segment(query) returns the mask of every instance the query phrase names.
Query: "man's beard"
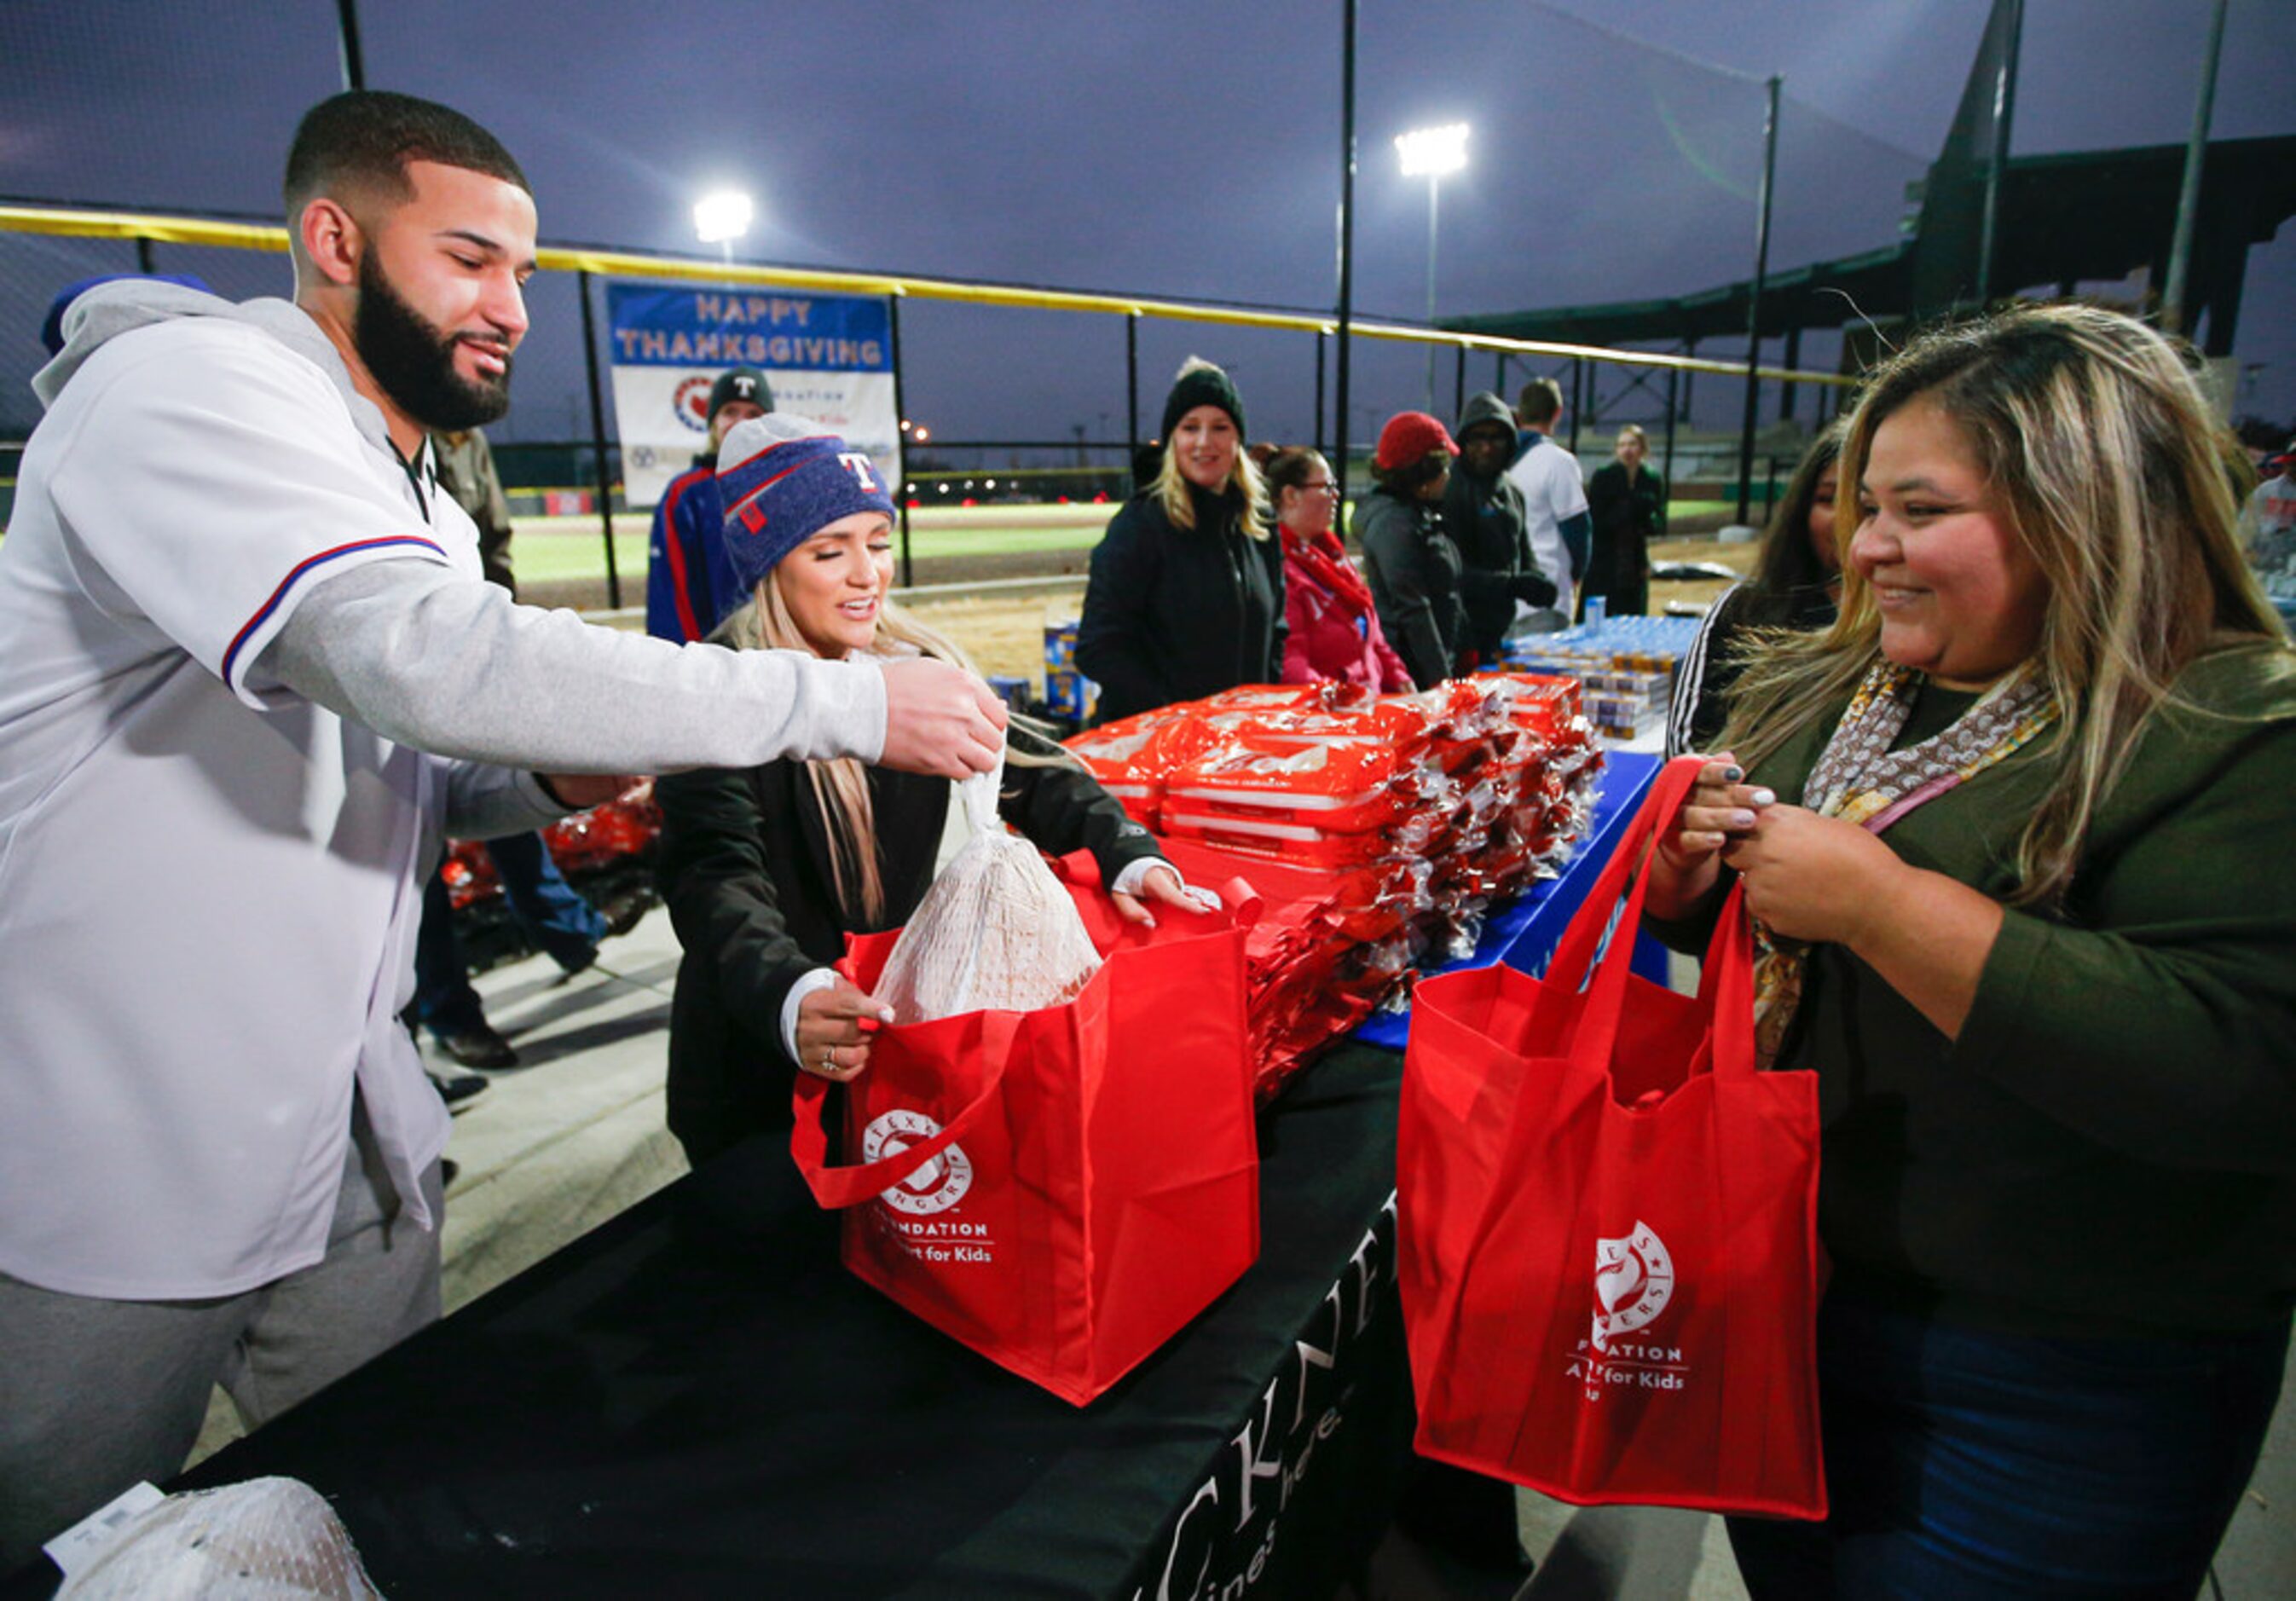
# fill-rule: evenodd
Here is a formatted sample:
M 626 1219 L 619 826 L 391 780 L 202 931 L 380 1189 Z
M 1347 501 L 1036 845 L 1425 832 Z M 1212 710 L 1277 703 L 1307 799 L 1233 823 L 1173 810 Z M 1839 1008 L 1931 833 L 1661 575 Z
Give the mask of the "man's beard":
M 398 293 L 370 250 L 362 256 L 359 267 L 360 296 L 351 332 L 357 354 L 380 387 L 414 420 L 431 431 L 454 431 L 491 423 L 504 415 L 509 406 L 510 357 L 504 357 L 504 370 L 499 377 L 472 381 L 461 376 L 453 365 L 458 341 L 439 330 Z

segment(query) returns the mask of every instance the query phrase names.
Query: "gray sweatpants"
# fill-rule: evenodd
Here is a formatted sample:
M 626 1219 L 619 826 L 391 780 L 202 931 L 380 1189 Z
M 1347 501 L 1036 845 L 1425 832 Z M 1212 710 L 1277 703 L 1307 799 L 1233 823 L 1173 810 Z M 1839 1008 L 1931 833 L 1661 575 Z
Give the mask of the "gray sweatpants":
M 439 1235 L 395 1222 L 399 1203 L 358 1114 L 324 1260 L 243 1294 L 211 1300 L 131 1302 L 43 1290 L 0 1273 L 0 1573 L 31 1559 L 40 1544 L 142 1479 L 161 1483 L 179 1471 L 200 1434 L 213 1387 L 222 1385 L 252 1429 L 437 1318 L 439 1310 Z M 439 1168 L 434 1163 L 422 1180 L 434 1219 L 443 1215 Z

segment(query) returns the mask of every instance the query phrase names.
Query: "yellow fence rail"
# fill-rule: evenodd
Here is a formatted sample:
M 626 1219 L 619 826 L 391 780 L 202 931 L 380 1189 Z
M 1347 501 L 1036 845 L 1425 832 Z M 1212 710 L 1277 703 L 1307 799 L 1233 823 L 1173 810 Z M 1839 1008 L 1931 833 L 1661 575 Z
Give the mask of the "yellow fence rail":
M 544 246 L 537 253 L 544 271 L 586 271 L 600 276 L 799 289 L 1029 309 L 1134 316 L 1333 335 L 1341 331 L 1336 318 L 1308 314 L 1257 310 L 1213 304 L 892 275 L 725 262 L 581 247 Z M 0 205 L 0 231 L 283 252 L 289 247 L 283 226 L 164 215 Z M 1743 377 L 1746 365 L 1675 354 L 1471 334 L 1414 325 L 1350 319 L 1354 337 L 1519 356 L 1572 359 Z M 1753 372 L 1760 379 L 1845 388 L 1858 381 L 1839 374 L 1758 365 Z

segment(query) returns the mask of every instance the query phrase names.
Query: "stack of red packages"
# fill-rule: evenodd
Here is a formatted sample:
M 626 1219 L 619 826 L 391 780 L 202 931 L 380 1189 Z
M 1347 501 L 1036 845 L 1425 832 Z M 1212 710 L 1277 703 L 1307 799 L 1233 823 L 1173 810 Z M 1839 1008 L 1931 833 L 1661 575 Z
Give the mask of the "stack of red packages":
M 659 834 L 661 818 L 649 784 L 629 795 L 559 820 L 543 830 L 545 842 L 561 872 L 570 877 L 592 873 L 649 852 Z M 480 842 L 452 841 L 442 871 L 449 890 L 451 904 L 457 909 L 489 899 L 501 892 L 500 879 Z
M 1167 852 L 1193 883 L 1213 883 L 1239 873 L 1261 891 L 1266 909 L 1245 949 L 1260 1097 L 1271 1097 L 1317 1047 L 1404 992 L 1419 963 L 1472 951 L 1488 908 L 1558 864 L 1585 824 L 1601 748 L 1579 711 L 1576 681 L 1499 673 L 1450 682 L 1422 694 L 1379 697 L 1343 686 L 1247 686 L 1093 729 L 1069 744 L 1136 817 L 1164 837 Z
M 1119 799 L 1134 819 L 1154 830 L 1161 808 L 1167 775 L 1178 763 L 1211 744 L 1218 737 L 1193 717 L 1193 702 L 1150 710 L 1087 730 L 1067 742 L 1069 749 L 1079 757 L 1111 793 Z

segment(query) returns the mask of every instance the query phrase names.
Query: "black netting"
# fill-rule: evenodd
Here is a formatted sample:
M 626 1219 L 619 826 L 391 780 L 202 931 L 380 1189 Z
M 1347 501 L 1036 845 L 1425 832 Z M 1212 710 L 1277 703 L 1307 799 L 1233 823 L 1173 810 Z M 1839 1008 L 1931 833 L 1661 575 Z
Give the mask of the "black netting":
M 725 16 L 574 8 L 547 20 L 504 0 L 368 0 L 363 45 L 368 82 L 439 98 L 477 115 L 513 149 L 536 185 L 543 238 L 696 256 L 689 208 L 705 184 L 741 182 L 759 201 L 742 259 L 1330 311 L 1337 296 L 1341 42 L 1337 12 L 1177 0 L 1156 8 L 919 7 L 877 0 L 756 27 L 753 51 Z M 1751 276 L 1762 154 L 1763 83 L 1546 3 L 1432 0 L 1360 8 L 1353 300 L 1359 317 L 1416 323 L 1428 314 L 1429 187 L 1399 173 L 1392 136 L 1407 127 L 1460 119 L 1472 124 L 1467 168 L 1440 183 L 1434 242 L 1436 315 L 1480 316 L 1701 296 Z M 12 94 L 0 130 L 0 194 L 20 201 L 272 219 L 284 146 L 301 111 L 342 81 L 332 0 L 254 7 L 102 6 L 20 0 L 0 10 Z M 947 457 L 956 470 L 1119 464 L 1128 415 L 1122 319 L 917 301 L 903 307 L 907 408 L 947 440 L 994 444 Z M 1894 247 L 1951 114 L 1974 34 L 1950 41 L 1932 132 L 1897 145 L 1816 110 L 1818 86 L 1786 83 L 1780 127 L 1770 269 L 1780 275 Z M 1140 327 L 1138 404 L 1146 436 L 1179 358 L 1198 352 L 1234 369 L 1260 438 L 1329 440 L 1336 425 L 1338 350 L 1327 347 L 1319 421 L 1314 337 L 1144 320 Z M 491 431 L 532 482 L 585 482 L 592 433 L 574 279 L 538 277 L 511 414 Z M 0 439 L 29 429 L 38 323 L 64 283 L 139 265 L 133 243 L 0 234 Z M 1667 382 L 1623 365 L 1454 356 L 1434 361 L 1432 408 L 1450 417 L 1461 393 L 1549 374 L 1579 392 L 1581 432 L 1669 415 Z M 1353 345 L 1348 436 L 1366 447 L 1389 414 L 1431 402 L 1424 350 L 1368 338 Z M 2218 100 L 2222 137 L 2283 131 L 2267 27 L 2236 7 Z M 2291 308 L 2284 242 L 2251 256 L 2240 380 L 2264 406 L 2288 386 L 2267 346 Z M 2029 6 L 2020 128 L 2096 97 L 2061 47 L 2079 18 Z M 148 255 L 157 271 L 194 273 L 229 296 L 284 292 L 283 257 L 159 244 Z M 1671 414 L 1682 431 L 1735 435 L 1744 386 L 1719 373 L 1673 383 Z M 1787 441 L 1833 409 L 1833 395 L 1766 385 L 1757 415 Z M 1763 360 L 1830 372 L 1841 363 L 1840 333 L 1815 326 L 1792 349 L 1774 329 Z M 1745 353 L 1743 323 L 1703 324 L 1695 354 L 1736 363 Z M 1597 341 L 1681 351 L 1690 331 L 1646 327 Z M 2157 116 L 2128 136 L 2169 142 L 2183 131 Z M 2099 141 L 2121 125 L 2094 112 Z

